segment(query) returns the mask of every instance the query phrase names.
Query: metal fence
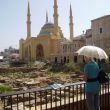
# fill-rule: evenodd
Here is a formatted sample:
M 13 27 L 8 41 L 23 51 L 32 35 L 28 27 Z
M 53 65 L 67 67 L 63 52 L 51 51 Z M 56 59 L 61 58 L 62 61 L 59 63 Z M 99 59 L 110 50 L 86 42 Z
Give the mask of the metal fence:
M 0 104 L 1 110 L 86 110 L 85 98 L 85 83 L 83 82 L 80 82 L 76 83 L 70 84 L 63 86 L 65 87 L 59 88 L 55 88 L 49 87 L 31 90 L 21 91 L 11 93 L 3 94 L 0 95 L 1 101 L 0 99 Z M 107 84 L 101 85 L 100 98 L 100 100 L 101 110 L 109 110 L 110 108 L 109 106 L 110 102 L 110 85 L 108 82 Z

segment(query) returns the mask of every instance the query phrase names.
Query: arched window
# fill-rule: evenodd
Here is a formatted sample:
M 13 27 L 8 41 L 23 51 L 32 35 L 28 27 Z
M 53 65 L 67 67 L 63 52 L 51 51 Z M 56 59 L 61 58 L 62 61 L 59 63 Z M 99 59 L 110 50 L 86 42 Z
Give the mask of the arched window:
M 27 60 L 28 60 L 28 47 L 25 48 L 25 52 L 24 59 Z
M 63 62 L 63 60 L 61 56 L 61 65 Z
M 30 62 L 31 60 L 31 47 L 30 44 L 28 50 L 29 48 L 28 53 L 29 57 L 28 55 Z
M 64 63 L 66 63 L 66 57 L 64 57 Z
M 68 55 L 67 62 L 68 64 L 69 62 L 69 57 Z
M 55 63 L 57 63 L 57 57 L 55 57 Z
M 77 63 L 77 56 L 74 56 L 74 62 Z
M 40 43 L 38 46 L 37 44 L 36 51 L 36 59 L 39 59 L 40 60 L 44 58 L 44 54 L 43 47 Z
M 109 64 L 110 62 L 110 53 L 109 55 Z

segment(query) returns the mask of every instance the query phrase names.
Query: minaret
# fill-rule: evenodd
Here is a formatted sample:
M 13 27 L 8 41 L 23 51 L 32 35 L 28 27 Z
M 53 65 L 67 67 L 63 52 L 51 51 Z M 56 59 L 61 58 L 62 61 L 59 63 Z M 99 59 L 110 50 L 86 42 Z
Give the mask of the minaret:
M 31 26 L 30 15 L 31 17 L 30 10 L 29 2 L 28 0 L 28 4 L 27 15 L 27 38 L 30 38 L 31 36 Z
M 70 29 L 70 39 L 72 42 L 74 38 L 73 25 L 73 19 L 72 12 L 71 3 L 70 6 L 70 21 L 69 25 Z
M 48 23 L 48 14 L 46 10 L 46 23 Z
M 54 16 L 53 14 L 54 20 L 54 25 L 55 33 L 57 36 L 58 30 L 58 9 L 56 8 L 58 8 L 57 4 L 57 0 L 54 0 Z

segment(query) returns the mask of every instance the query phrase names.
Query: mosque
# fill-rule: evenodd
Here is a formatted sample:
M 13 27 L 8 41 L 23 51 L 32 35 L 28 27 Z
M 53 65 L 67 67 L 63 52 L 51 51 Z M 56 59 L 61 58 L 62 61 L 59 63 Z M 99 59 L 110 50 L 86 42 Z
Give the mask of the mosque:
M 39 33 L 36 37 L 32 37 L 31 34 L 31 20 L 30 16 L 31 16 L 29 3 L 28 1 L 27 16 L 27 34 L 26 39 L 20 39 L 19 43 L 19 47 L 20 59 L 28 61 L 45 60 L 47 60 L 55 62 L 61 62 L 65 63 L 70 61 L 77 62 L 81 62 L 82 60 L 82 58 L 78 57 L 75 53 L 78 49 L 85 45 L 94 45 L 99 47 L 105 50 L 108 55 L 109 59 L 109 63 L 110 61 L 110 21 L 110 15 L 105 15 L 101 17 L 91 20 L 91 28 L 86 30 L 86 32 L 78 36 L 74 36 L 74 27 L 72 11 L 71 4 L 70 7 L 69 13 L 70 11 L 69 20 L 69 29 L 70 31 L 69 36 L 70 34 L 69 40 L 64 37 L 64 35 L 58 23 L 58 9 L 57 0 L 54 0 L 54 12 L 53 17 L 54 21 L 53 23 L 49 22 L 48 21 L 48 15 L 46 12 L 46 21 L 44 25 L 42 27 Z
M 27 16 L 27 35 L 25 41 L 24 39 L 20 39 L 19 44 L 20 42 L 20 59 L 30 61 L 43 60 L 47 60 L 57 62 L 69 62 L 70 60 L 75 61 L 77 61 L 77 58 L 74 53 L 76 53 L 74 52 L 85 44 L 83 35 L 82 35 L 78 37 L 74 37 L 74 31 L 73 18 L 71 4 L 70 7 L 69 26 L 70 30 L 70 36 L 69 40 L 65 38 L 61 29 L 61 28 L 58 23 L 58 9 L 57 0 L 54 0 L 54 12 L 53 17 L 54 21 L 53 23 L 49 22 L 48 21 L 48 15 L 46 12 L 46 21 L 44 25 L 42 27 L 39 33 L 36 37 L 32 37 L 31 34 L 31 19 L 30 17 L 31 15 L 29 2 L 28 1 Z

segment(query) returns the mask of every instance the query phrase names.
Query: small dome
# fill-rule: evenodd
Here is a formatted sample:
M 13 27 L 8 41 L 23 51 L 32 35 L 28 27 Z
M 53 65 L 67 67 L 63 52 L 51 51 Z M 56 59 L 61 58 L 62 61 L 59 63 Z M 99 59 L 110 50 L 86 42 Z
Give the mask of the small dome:
M 41 28 L 50 28 L 54 27 L 54 24 L 52 23 L 48 23 L 44 24 L 45 25 Z

